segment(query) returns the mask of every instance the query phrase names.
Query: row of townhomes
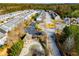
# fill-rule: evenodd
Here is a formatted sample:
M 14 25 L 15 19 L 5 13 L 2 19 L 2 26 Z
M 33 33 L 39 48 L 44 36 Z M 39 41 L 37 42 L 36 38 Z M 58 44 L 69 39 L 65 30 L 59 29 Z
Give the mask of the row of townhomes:
M 2 23 L 0 24 L 0 46 L 5 44 L 11 44 L 14 43 L 15 40 L 19 39 L 25 32 L 24 32 L 24 28 L 25 28 L 25 21 L 27 21 L 28 19 L 30 19 L 31 16 L 36 13 L 34 10 L 24 10 L 24 11 L 14 12 L 14 13 L 7 14 L 6 16 L 2 15 L 0 16 L 0 18 L 1 20 L 0 21 L 2 21 L 2 18 L 3 18 L 3 21 L 5 21 Z M 7 16 L 10 16 L 10 18 L 8 18 Z M 6 19 L 8 19 L 7 21 Z M 16 17 L 17 14 L 17 17 Z M 3 16 L 1 17 L 1 16 Z M 20 13 L 19 12 L 20 12 Z M 7 18 L 6 17 L 7 17 Z

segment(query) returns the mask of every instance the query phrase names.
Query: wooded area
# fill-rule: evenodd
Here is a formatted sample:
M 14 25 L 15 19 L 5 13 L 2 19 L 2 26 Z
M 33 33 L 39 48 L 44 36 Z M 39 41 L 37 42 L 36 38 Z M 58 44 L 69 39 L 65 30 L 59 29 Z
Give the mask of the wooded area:
M 75 12 L 77 10 L 77 12 L 78 12 L 79 9 L 79 4 L 22 4 L 22 3 L 17 3 L 17 4 L 16 3 L 0 3 L 0 14 L 5 14 L 5 13 L 13 12 L 13 11 L 18 11 L 18 10 L 25 10 L 25 9 L 44 9 L 44 10 L 52 10 L 59 14 L 61 17 L 65 17 L 68 16 L 71 17 L 74 16 L 74 13 L 77 13 Z M 77 17 L 75 16 L 75 17 Z M 78 16 L 78 15 L 77 15 Z

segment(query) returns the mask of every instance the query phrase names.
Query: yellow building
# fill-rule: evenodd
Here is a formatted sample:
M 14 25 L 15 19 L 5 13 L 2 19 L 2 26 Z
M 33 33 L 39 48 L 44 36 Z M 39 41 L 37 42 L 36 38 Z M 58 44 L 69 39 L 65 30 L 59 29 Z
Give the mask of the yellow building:
M 52 29 L 50 28 L 56 28 L 56 25 L 53 23 L 48 23 L 50 24 L 46 24 L 46 28 Z

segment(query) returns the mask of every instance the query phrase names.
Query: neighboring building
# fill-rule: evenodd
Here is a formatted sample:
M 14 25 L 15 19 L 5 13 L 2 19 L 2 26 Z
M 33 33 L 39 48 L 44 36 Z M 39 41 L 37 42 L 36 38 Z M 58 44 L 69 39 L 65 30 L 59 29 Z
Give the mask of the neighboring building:
M 15 40 L 19 39 L 19 34 L 22 34 L 20 33 L 22 29 L 23 30 L 24 30 L 23 26 L 21 25 L 23 25 L 23 21 L 18 19 L 14 20 L 13 18 L 12 20 L 0 26 L 0 32 L 2 32 L 5 38 L 6 35 L 8 37 L 4 39 L 3 39 L 3 41 L 2 40 L 1 40 L 2 38 L 0 39 L 1 41 L 2 42 L 4 41 L 4 43 L 5 41 L 4 40 L 8 40 L 6 42 L 10 43 L 11 43 Z M 19 26 L 20 26 L 20 27 L 19 28 Z M 24 31 L 22 31 L 22 32 L 23 32 Z M 8 41 L 9 41 L 10 42 L 8 42 Z
M 41 13 L 36 20 L 37 22 L 41 22 L 44 21 L 45 17 L 45 11 L 42 11 Z
M 27 12 L 25 12 L 21 14 L 16 17 L 15 17 L 11 19 L 9 19 L 11 20 L 1 25 L 0 26 L 0 45 L 9 44 L 7 45 L 13 44 L 16 40 L 20 39 L 23 35 L 24 34 L 26 33 L 24 32 L 25 26 L 25 22 L 30 19 L 28 18 L 32 16 L 32 14 L 37 13 L 35 12 L 29 12 L 29 13 L 29 17 Z
M 79 25 L 79 18 L 77 18 L 76 21 Z
M 7 37 L 6 34 L 4 34 L 0 32 L 0 45 L 6 44 L 4 43 L 7 41 Z
M 64 18 L 64 22 L 69 25 L 70 25 L 70 18 Z
M 77 24 L 76 18 L 71 18 L 70 22 L 72 23 L 70 24 Z
M 60 16 L 56 13 L 53 11 L 49 11 L 49 15 L 50 14 L 52 19 L 59 20 L 61 20 Z

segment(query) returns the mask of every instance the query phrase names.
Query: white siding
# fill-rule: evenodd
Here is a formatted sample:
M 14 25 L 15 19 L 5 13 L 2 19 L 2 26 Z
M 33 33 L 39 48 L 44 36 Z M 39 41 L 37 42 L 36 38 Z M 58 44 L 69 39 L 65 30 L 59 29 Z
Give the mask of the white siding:
M 4 45 L 7 40 L 7 38 L 6 40 L 7 36 L 4 36 L 4 37 L 0 39 L 0 45 Z

